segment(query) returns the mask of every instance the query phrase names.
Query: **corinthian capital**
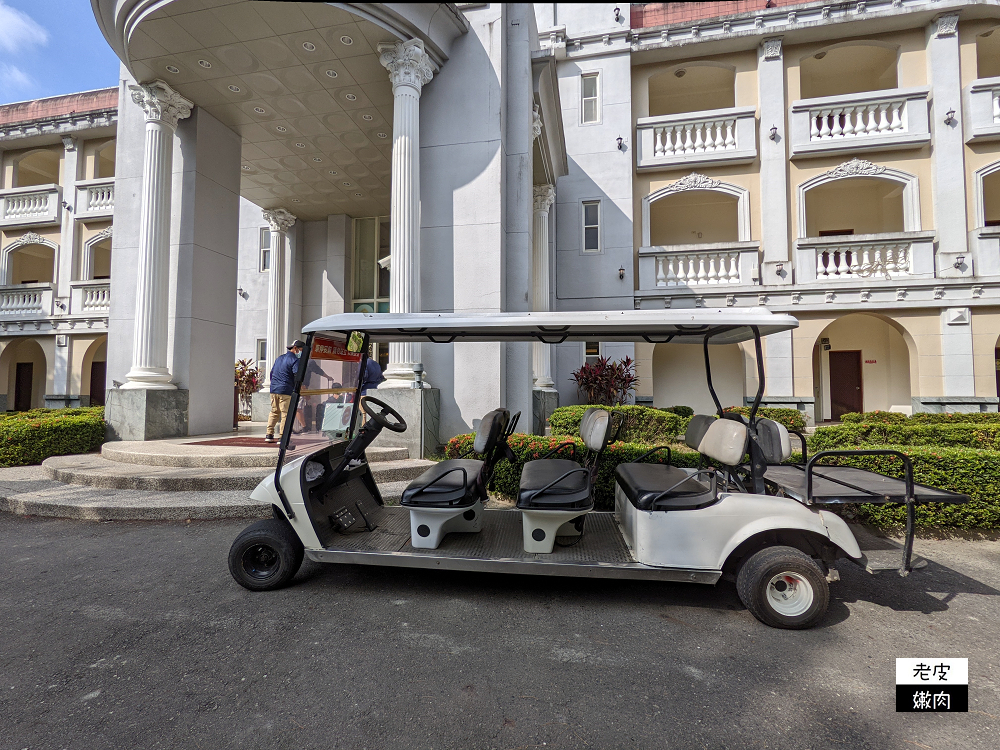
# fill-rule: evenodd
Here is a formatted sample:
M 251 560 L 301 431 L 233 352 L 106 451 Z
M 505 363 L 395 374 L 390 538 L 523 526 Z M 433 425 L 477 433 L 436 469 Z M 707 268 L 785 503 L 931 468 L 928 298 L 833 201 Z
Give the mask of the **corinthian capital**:
M 281 233 L 285 232 L 293 226 L 297 218 L 284 208 L 275 208 L 277 209 L 264 210 L 262 213 L 264 220 L 268 222 L 271 231 L 277 233 Z
M 553 186 L 549 184 L 537 185 L 533 187 L 533 206 L 535 211 L 547 211 L 554 201 L 555 195 L 555 190 Z
M 178 120 L 186 118 L 190 116 L 193 103 L 181 96 L 167 84 L 159 79 L 150 83 L 144 84 L 130 85 L 131 96 L 133 101 L 143 109 L 147 121 L 159 121 L 168 125 L 172 128 L 176 128 Z
M 424 84 L 430 82 L 434 73 L 434 65 L 429 56 L 425 52 L 423 42 L 418 39 L 412 39 L 404 42 L 391 44 L 385 43 L 379 44 L 377 48 L 380 56 L 380 62 L 388 71 L 393 90 L 400 86 L 410 86 L 420 93 Z

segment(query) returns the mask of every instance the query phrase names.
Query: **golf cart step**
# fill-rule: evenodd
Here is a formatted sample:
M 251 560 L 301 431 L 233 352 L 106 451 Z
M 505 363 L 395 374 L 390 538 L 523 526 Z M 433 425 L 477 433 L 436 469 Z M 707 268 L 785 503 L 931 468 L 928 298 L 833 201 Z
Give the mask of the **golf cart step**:
M 228 491 L 233 490 L 252 491 L 262 479 L 273 472 L 272 468 L 253 467 L 233 468 L 179 467 L 129 464 L 108 460 L 97 454 L 52 457 L 43 461 L 42 466 L 48 477 L 64 483 L 109 489 L 179 492 L 188 491 Z M 372 463 L 372 473 L 376 483 L 408 482 L 434 464 L 430 461 L 407 459 Z
M 102 458 L 123 464 L 185 468 L 242 469 L 251 468 L 274 469 L 278 454 L 277 446 L 245 447 L 211 446 L 199 445 L 197 439 L 186 438 L 182 440 L 143 441 L 118 441 L 106 443 L 101 448 Z M 409 456 L 408 448 L 388 447 L 369 447 L 366 454 L 370 463 L 407 460 Z
M 873 573 L 884 571 L 897 571 L 901 568 L 902 556 L 902 548 L 894 549 L 861 550 L 867 561 L 865 568 L 868 572 Z M 928 563 L 926 559 L 913 554 L 911 566 L 914 570 L 926 567 Z

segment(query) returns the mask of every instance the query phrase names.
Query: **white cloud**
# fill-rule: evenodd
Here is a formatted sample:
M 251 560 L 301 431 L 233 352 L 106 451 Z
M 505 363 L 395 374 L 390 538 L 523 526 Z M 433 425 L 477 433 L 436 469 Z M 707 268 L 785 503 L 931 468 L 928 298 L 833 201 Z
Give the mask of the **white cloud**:
M 48 32 L 29 16 L 21 11 L 7 5 L 0 0 L 0 51 L 12 54 L 31 47 L 46 45 L 49 39 Z
M 16 66 L 0 62 L 0 101 L 8 101 L 19 97 L 34 88 L 36 84 L 33 78 Z

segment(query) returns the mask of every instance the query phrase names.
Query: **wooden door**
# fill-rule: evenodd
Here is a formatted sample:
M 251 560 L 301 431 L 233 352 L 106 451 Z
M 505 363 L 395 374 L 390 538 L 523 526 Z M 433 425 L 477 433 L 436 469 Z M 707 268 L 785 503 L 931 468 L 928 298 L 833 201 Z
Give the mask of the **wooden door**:
M 840 416 L 846 413 L 864 411 L 862 374 L 862 351 L 829 351 L 829 360 L 831 403 L 831 419 L 839 420 Z
M 91 366 L 90 387 L 90 406 L 101 406 L 105 405 L 106 376 L 106 362 L 100 362 L 94 361 Z
M 26 411 L 31 409 L 32 397 L 33 363 L 27 362 L 16 363 L 14 410 L 20 411 Z

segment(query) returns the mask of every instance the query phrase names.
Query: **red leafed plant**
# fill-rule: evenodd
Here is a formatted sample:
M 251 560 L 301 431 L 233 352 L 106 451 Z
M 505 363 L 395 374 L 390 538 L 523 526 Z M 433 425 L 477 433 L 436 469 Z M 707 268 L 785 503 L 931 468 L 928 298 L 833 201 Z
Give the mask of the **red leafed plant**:
M 579 394 L 584 403 L 589 404 L 613 406 L 624 404 L 635 390 L 639 380 L 635 373 L 635 362 L 628 357 L 614 363 L 605 357 L 599 357 L 594 364 L 586 363 L 572 374 L 572 379 L 576 382 Z
M 235 382 L 240 398 L 240 413 L 250 415 L 252 394 L 260 390 L 263 383 L 263 374 L 253 359 L 240 359 L 235 364 Z

